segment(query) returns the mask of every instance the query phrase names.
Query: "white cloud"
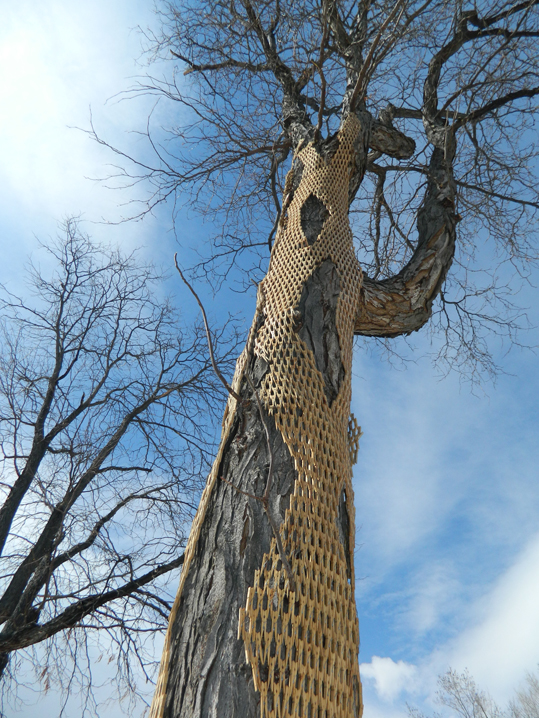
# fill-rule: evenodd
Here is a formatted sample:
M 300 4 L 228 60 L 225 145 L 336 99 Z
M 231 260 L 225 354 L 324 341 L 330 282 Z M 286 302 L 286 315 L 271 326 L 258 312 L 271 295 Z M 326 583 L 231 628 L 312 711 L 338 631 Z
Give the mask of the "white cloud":
M 399 592 L 399 612 L 412 610 L 411 618 L 418 631 L 429 630 L 463 600 L 469 603 L 484 593 L 536 530 L 539 500 L 534 444 L 528 424 L 537 408 L 532 399 L 539 387 L 533 378 L 525 391 L 516 377 L 503 377 L 490 399 L 471 396 L 464 390 L 460 393 L 458 379 L 453 376 L 442 382 L 435 381 L 424 360 L 408 368 L 406 376 L 365 360 L 359 354 L 357 366 L 363 377 L 355 380 L 353 410 L 364 429 L 359 460 L 355 470 L 356 517 L 362 549 L 357 553 L 357 575 L 368 579 L 357 584 L 358 595 L 380 600 L 386 591 Z M 452 634 L 462 626 L 452 626 Z
M 365 694 L 366 718 L 378 718 L 379 714 L 387 715 L 386 709 L 397 703 L 404 707 L 408 693 L 411 705 L 416 705 L 431 715 L 437 676 L 451 667 L 459 671 L 469 670 L 480 689 L 488 691 L 501 707 L 505 706 L 528 671 L 534 670 L 539 662 L 539 532 L 532 539 L 512 564 L 500 577 L 487 594 L 475 601 L 467 612 L 461 604 L 460 620 L 463 626 L 457 637 L 436 648 L 416 665 L 400 660 L 396 662 L 390 657 L 373 656 L 371 662 L 360 665 Z M 423 596 L 417 597 L 414 609 L 419 624 L 436 620 L 436 605 L 439 601 L 445 579 L 443 570 L 430 587 L 426 587 Z M 421 616 L 421 606 L 427 615 Z
M 372 701 L 368 701 L 364 703 L 363 718 L 409 718 L 407 712 L 402 710 L 388 706 L 388 704 L 378 704 Z
M 0 36 L 0 60 L 3 70 L 0 76 L 0 182 L 3 190 L 0 199 L 1 231 L 4 241 L 3 265 L 20 264 L 20 257 L 28 254 L 35 245 L 34 234 L 43 239 L 56 234 L 57 223 L 66 216 L 80 214 L 90 221 L 116 221 L 132 212 L 124 204 L 137 197 L 137 187 L 126 191 L 108 189 L 91 178 L 108 176 L 114 158 L 111 152 L 94 142 L 76 127 L 89 128 L 91 106 L 97 130 L 108 140 L 135 154 L 146 146 L 140 136 L 127 133 L 131 129 L 144 129 L 147 115 L 156 100 L 148 98 L 127 102 L 107 101 L 115 94 L 130 87 L 143 70 L 133 60 L 140 55 L 140 36 L 131 27 L 139 22 L 143 26 L 153 21 L 150 8 L 125 0 L 112 3 L 102 0 L 91 3 L 73 3 L 68 0 L 20 0 L 3 8 Z M 105 241 L 121 242 L 125 249 L 155 241 L 155 222 L 140 223 L 107 228 Z M 100 227 L 88 229 L 91 234 L 102 237 L 106 232 Z
M 500 701 L 506 701 L 511 695 L 513 689 L 529 670 L 533 670 L 539 661 L 539 534 L 536 534 L 509 569 L 502 575 L 490 593 L 474 607 L 476 622 L 474 626 L 462 633 L 448 652 L 448 662 L 457 669 L 468 667 L 478 684 L 485 687 Z
M 409 693 L 413 685 L 417 670 L 415 666 L 400 660 L 396 662 L 389 657 L 385 657 L 373 656 L 370 663 L 364 663 L 360 665 L 360 671 L 362 678 L 372 679 L 375 684 L 375 688 L 378 695 L 382 700 L 389 702 L 393 702 L 400 694 L 404 689 Z
M 422 634 L 436 627 L 445 616 L 453 614 L 461 604 L 460 597 L 462 593 L 462 587 L 457 575 L 453 562 L 439 558 L 435 560 L 425 563 L 412 579 L 411 594 L 407 610 L 405 615 L 410 627 L 415 634 Z
M 399 561 L 412 546 L 423 537 L 434 523 L 432 519 L 438 505 L 437 496 L 438 471 L 431 461 L 432 453 L 429 449 L 421 423 L 422 414 L 406 410 L 406 428 L 405 432 L 394 408 L 389 407 L 384 396 L 378 396 L 372 421 L 364 405 L 372 386 L 355 391 L 355 396 L 361 396 L 360 409 L 354 407 L 365 432 L 362 442 L 362 451 L 356 471 L 359 500 L 358 505 L 363 508 L 358 513 L 358 522 L 371 532 L 377 553 L 388 562 Z M 383 423 L 377 421 L 378 412 L 385 415 Z
M 503 706 L 528 670 L 533 670 L 539 660 L 539 538 L 537 534 L 539 502 L 536 461 L 536 399 L 538 386 L 532 356 L 516 364 L 515 376 L 502 377 L 496 389 L 490 389 L 491 399 L 471 397 L 464 390 L 460 394 L 454 376 L 438 384 L 419 362 L 404 377 L 362 361 L 357 365 L 363 380 L 355 380 L 353 409 L 364 430 L 360 460 L 356 469 L 356 500 L 361 550 L 357 555 L 357 575 L 367 579 L 357 583 L 358 609 L 363 630 L 362 651 L 365 661 L 373 654 L 395 656 L 416 667 L 411 702 L 431 713 L 437 675 L 452 667 L 460 671 L 467 667 L 478 683 Z M 363 666 L 368 718 L 392 705 L 383 680 L 398 664 L 386 657 L 385 664 L 367 663 Z M 518 377 L 528 376 L 525 386 Z M 404 693 L 398 702 L 404 707 Z M 402 681 L 394 691 L 401 691 Z

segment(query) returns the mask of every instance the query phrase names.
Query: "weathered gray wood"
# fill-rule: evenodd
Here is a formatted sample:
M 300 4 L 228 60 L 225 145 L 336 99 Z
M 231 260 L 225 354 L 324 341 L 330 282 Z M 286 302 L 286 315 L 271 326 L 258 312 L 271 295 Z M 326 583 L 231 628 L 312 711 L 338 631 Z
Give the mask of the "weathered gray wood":
M 261 502 L 243 495 L 242 490 L 262 497 L 266 484 L 269 461 L 268 447 L 257 404 L 252 395 L 246 382 L 241 394 L 251 402 L 239 409 L 219 473 L 220 477 L 213 490 L 172 631 L 172 650 L 164 718 L 216 718 L 225 716 L 249 718 L 257 718 L 260 712 L 258 696 L 254 690 L 251 667 L 246 661 L 243 641 L 237 637 L 239 609 L 245 604 L 248 587 L 253 585 L 255 570 L 261 567 L 263 555 L 269 550 L 272 532 Z M 294 484 L 295 473 L 290 455 L 272 420 L 266 416 L 275 466 L 270 503 L 272 515 L 278 524 L 282 522 Z M 258 387 L 264 368 L 259 361 L 249 368 L 254 385 Z
M 245 605 L 248 588 L 254 584 L 254 570 L 261 568 L 264 554 L 269 551 L 272 531 L 261 502 L 244 494 L 263 495 L 268 475 L 269 452 L 257 403 L 246 376 L 240 391 L 246 402 L 239 407 L 219 471 L 219 479 L 214 487 L 172 629 L 170 666 L 163 718 L 258 718 L 260 714 L 259 696 L 254 689 L 251 667 L 246 661 L 243 641 L 237 638 L 239 609 Z M 325 260 L 305 282 L 297 311 L 296 331 L 314 355 L 316 365 L 324 378 L 327 397 L 331 404 L 337 395 L 344 376 L 335 316 L 341 284 L 336 268 L 331 260 Z M 274 471 L 269 507 L 277 526 L 283 522 L 296 477 L 293 461 L 285 444 L 271 417 L 264 415 L 270 432 Z M 303 215 L 303 230 L 314 242 L 321 231 L 326 211 L 322 203 L 313 201 Z M 345 548 L 349 576 L 353 559 L 346 497 L 343 490 L 338 520 L 339 535 Z M 250 355 L 246 371 L 256 391 L 268 368 L 264 360 Z M 293 187 L 301 182 L 302 168 L 298 165 Z

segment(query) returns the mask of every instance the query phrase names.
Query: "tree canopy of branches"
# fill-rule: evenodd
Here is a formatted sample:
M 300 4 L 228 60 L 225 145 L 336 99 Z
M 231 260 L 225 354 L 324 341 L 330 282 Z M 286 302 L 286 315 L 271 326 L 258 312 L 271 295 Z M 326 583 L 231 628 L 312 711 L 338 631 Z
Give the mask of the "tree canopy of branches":
M 190 206 L 215 219 L 216 229 L 196 268 L 220 281 L 239 268 L 250 277 L 263 275 L 282 211 L 284 179 L 294 152 L 302 142 L 333 135 L 353 105 L 371 117 L 364 181 L 357 177 L 350 187 L 350 210 L 357 254 L 366 273 L 365 290 L 369 320 L 360 332 L 363 336 L 392 337 L 416 330 L 426 322 L 443 338 L 437 358 L 440 366 L 470 373 L 497 370 L 488 346 L 488 335 L 493 333 L 513 340 L 525 322 L 512 297 L 538 256 L 534 237 L 539 199 L 535 175 L 537 158 L 536 127 L 538 13 L 536 2 L 476 2 L 471 5 L 455 0 L 361 2 L 346 0 L 231 2 L 162 2 L 163 35 L 148 37 L 155 54 L 177 60 L 171 77 L 145 80 L 132 90 L 166 97 L 178 105 L 180 124 L 168 128 L 167 143 L 160 143 L 148 132 L 155 160 L 128 158 L 119 150 L 118 181 L 150 183 L 153 189 L 141 213 L 170 198 L 179 206 L 189 197 Z M 452 173 L 446 180 L 446 201 L 454 203 L 453 219 L 458 242 L 435 260 L 444 264 L 438 278 L 454 263 L 442 293 L 438 281 L 426 292 L 410 279 L 430 249 L 422 245 L 421 217 L 430 182 L 440 183 L 438 163 L 441 152 Z M 399 294 L 405 302 L 412 296 L 427 309 L 404 321 L 389 306 L 388 297 Z
M 88 685 L 90 672 L 84 661 L 90 635 L 107 631 L 122 681 L 131 682 L 130 661 L 146 664 L 145 639 L 163 628 L 170 606 L 159 578 L 182 566 L 186 524 L 191 518 L 212 443 L 211 424 L 223 397 L 206 355 L 206 338 L 200 326 L 188 331 L 181 327 L 176 309 L 163 294 L 156 271 L 136 258 L 96 246 L 82 233 L 75 219 L 65 224 L 65 236 L 46 248 L 54 268 L 46 274 L 31 264 L 29 293 L 21 299 L 4 289 L 1 300 L 0 427 L 2 472 L 0 520 L 1 575 L 0 584 L 0 649 L 2 673 L 16 682 L 20 651 L 47 641 L 37 654 L 36 670 L 43 687 L 64 680 L 67 686 Z

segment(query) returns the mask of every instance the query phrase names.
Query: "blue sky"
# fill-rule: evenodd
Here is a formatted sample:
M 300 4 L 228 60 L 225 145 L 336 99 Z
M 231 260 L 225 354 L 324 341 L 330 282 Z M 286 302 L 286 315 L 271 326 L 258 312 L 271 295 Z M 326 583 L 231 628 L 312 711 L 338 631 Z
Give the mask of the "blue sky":
M 469 669 L 479 683 L 503 703 L 539 660 L 539 487 L 537 461 L 539 424 L 537 358 L 532 352 L 515 351 L 498 359 L 508 373 L 474 393 L 454 374 L 442 379 L 427 356 L 433 350 L 426 331 L 413 338 L 415 361 L 402 370 L 359 348 L 355 356 L 353 410 L 364 431 L 355 477 L 357 536 L 357 597 L 362 641 L 360 654 L 365 696 L 365 718 L 404 716 L 406 703 L 430 707 L 437 674 L 450 666 Z M 131 0 L 95 0 L 91 4 L 60 0 L 0 0 L 3 21 L 0 30 L 0 187 L 1 279 L 16 290 L 27 255 L 36 252 L 36 237 L 55 235 L 58 219 L 82 212 L 88 231 L 103 242 L 118 242 L 126 249 L 141 247 L 145 255 L 167 264 L 176 246 L 165 212 L 141 222 L 111 226 L 99 223 L 102 218 L 115 222 L 125 214 L 132 192 L 108 189 L 89 178 L 106 175 L 111 156 L 74 127 L 88 127 L 91 106 L 95 124 L 108 139 L 136 152 L 140 139 L 126 131 L 143 128 L 152 103 L 147 99 L 120 102 L 112 97 L 129 86 L 145 69 L 135 61 L 140 55 L 140 39 L 135 27 L 152 23 L 151 3 Z M 535 327 L 539 324 L 536 288 L 526 287 L 521 298 Z M 27 692 L 28 706 L 17 709 L 12 715 L 35 716 L 35 698 Z M 58 697 L 51 695 L 39 703 L 52 717 L 58 709 Z M 183 222 L 190 233 L 203 237 L 204 227 Z M 525 341 L 538 345 L 538 332 L 532 329 Z M 247 323 L 254 309 L 241 299 Z M 118 715 L 115 706 L 109 706 L 102 715 Z M 67 715 L 78 715 L 74 702 Z M 228 293 L 218 303 L 230 303 Z

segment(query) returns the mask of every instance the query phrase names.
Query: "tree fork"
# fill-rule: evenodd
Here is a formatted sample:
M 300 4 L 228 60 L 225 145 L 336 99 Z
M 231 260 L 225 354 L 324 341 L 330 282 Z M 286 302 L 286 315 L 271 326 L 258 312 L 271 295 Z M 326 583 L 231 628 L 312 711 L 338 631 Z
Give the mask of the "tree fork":
M 348 207 L 366 171 L 368 147 L 385 146 L 388 154 L 402 156 L 411 151 L 411 142 L 388 123 L 382 127 L 362 110 L 344 119 L 339 134 L 320 142 L 300 140 L 286 183 L 281 217 L 267 275 L 259 286 L 256 314 L 247 345 L 239 360 L 224 420 L 223 439 L 194 524 L 177 598 L 172 612 L 151 718 L 216 718 L 220 715 L 270 718 L 280 715 L 327 710 L 331 718 L 360 717 L 362 708 L 358 661 L 359 638 L 354 597 L 354 518 L 351 463 L 346 434 L 350 405 L 353 334 L 396 336 L 423 326 L 453 258 L 455 238 L 455 188 L 452 173 L 452 153 L 433 147 L 426 196 L 418 217 L 418 244 L 408 264 L 391 280 L 363 282 L 348 223 Z M 260 501 L 270 458 L 274 461 L 274 477 L 267 507 Z M 267 514 L 279 519 L 282 546 L 277 546 Z M 384 304 L 384 325 L 377 323 L 377 306 Z M 391 282 L 398 284 L 398 301 L 394 301 Z M 283 548 L 291 566 L 282 565 Z M 265 427 L 271 437 L 265 446 Z

